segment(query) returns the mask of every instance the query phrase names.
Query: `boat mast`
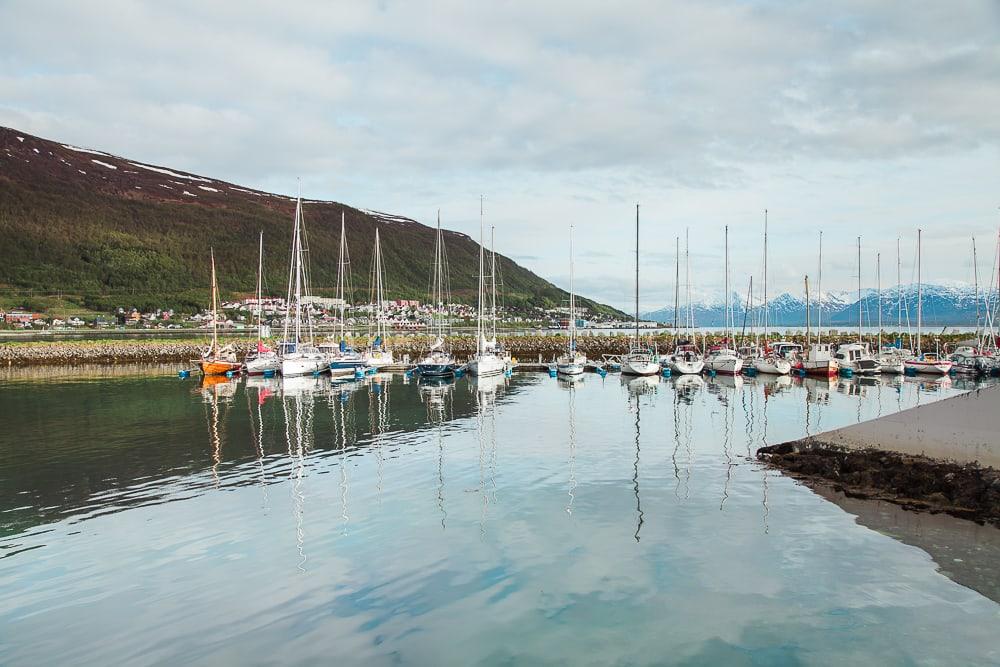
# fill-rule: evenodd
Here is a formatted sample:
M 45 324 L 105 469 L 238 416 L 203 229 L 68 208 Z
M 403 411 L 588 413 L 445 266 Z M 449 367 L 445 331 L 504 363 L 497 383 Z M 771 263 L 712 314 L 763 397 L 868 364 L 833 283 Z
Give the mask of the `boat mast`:
M 690 283 L 690 266 L 689 243 L 689 228 L 686 228 L 685 233 L 686 240 L 685 247 L 685 261 L 686 283 L 686 325 L 689 330 L 693 329 L 694 320 L 691 300 Z
M 262 340 L 262 269 L 263 247 L 263 233 L 261 230 L 259 242 L 259 257 L 257 281 L 257 335 L 258 351 Z
M 636 277 L 635 288 L 635 347 L 639 348 L 639 205 L 637 202 L 636 207 L 636 256 L 635 273 Z
M 214 257 L 214 248 L 210 248 L 211 262 L 212 299 L 212 347 L 211 352 L 213 356 L 218 355 L 217 319 L 217 286 L 216 271 Z
M 478 295 L 477 326 L 477 350 L 480 355 L 483 353 L 483 333 L 484 269 L 484 232 L 483 209 L 483 197 L 481 194 L 480 203 L 480 237 L 479 260 Z
M 495 241 L 495 226 L 491 225 L 491 249 L 490 253 L 491 259 L 491 277 L 490 281 L 491 285 L 491 298 L 490 302 L 491 318 L 491 340 L 495 342 L 497 335 L 496 280 L 496 264 Z
M 769 324 L 768 311 L 768 296 L 767 292 L 768 262 L 768 210 L 765 208 L 764 241 L 763 280 L 763 331 L 765 350 L 768 344 L 768 328 Z
M 301 299 L 302 289 L 301 278 L 302 274 L 301 239 L 301 199 L 297 199 L 296 219 L 295 242 L 295 336 L 295 350 L 298 351 L 298 347 L 301 337 Z
M 679 236 L 675 236 L 675 288 L 674 311 L 674 315 L 673 322 L 675 330 L 675 338 L 677 337 L 679 324 L 679 240 Z
M 817 343 L 820 343 L 822 339 L 822 306 L 823 302 L 822 283 L 822 245 L 823 233 L 820 229 L 819 236 L 819 257 L 817 289 L 818 289 L 817 316 Z M 807 306 L 807 316 L 808 314 L 808 304 Z
M 900 344 L 902 344 L 903 338 L 903 278 L 902 261 L 899 254 L 899 238 L 897 235 L 896 240 L 896 334 L 899 338 Z
M 810 303 L 809 282 L 808 275 L 806 275 L 804 280 L 805 286 L 806 308 L 806 341 L 807 345 L 811 345 L 811 337 L 810 322 L 811 318 L 810 313 Z
M 383 286 L 382 271 L 382 263 L 380 247 L 380 239 L 379 230 L 376 226 L 375 234 L 372 289 L 375 308 L 374 313 L 376 320 L 376 324 L 375 331 L 376 337 L 384 338 L 384 323 L 382 319 Z
M 921 344 L 922 326 L 922 280 L 921 273 L 922 267 L 921 254 L 922 230 L 918 228 L 917 270 L 917 285 L 918 289 L 917 298 L 917 337 L 916 354 L 919 358 L 922 348 Z
M 342 343 L 345 339 L 345 328 L 344 317 L 345 293 L 344 289 L 345 275 L 345 218 L 344 211 L 342 211 L 341 230 L 341 234 L 339 250 L 339 267 L 337 285 L 337 293 L 339 310 L 340 328 L 340 339 Z
M 725 334 L 727 341 L 731 338 L 731 297 L 729 289 L 729 261 L 728 238 L 728 224 L 724 229 L 724 268 L 725 300 L 724 312 L 725 324 Z
M 570 298 L 569 302 L 570 310 L 570 320 L 569 324 L 570 338 L 570 345 L 569 347 L 571 355 L 576 351 L 576 328 L 575 305 L 574 276 L 573 234 L 574 228 L 572 224 L 570 230 Z
M 862 279 L 861 256 L 861 237 L 858 235 L 857 244 L 858 266 L 858 343 L 862 345 L 862 323 L 863 317 L 862 290 L 861 283 Z
M 974 296 L 976 304 L 976 333 L 977 345 L 981 346 L 980 325 L 980 311 L 979 294 L 978 279 L 977 256 L 975 235 L 972 238 L 973 263 L 974 281 Z
M 880 252 L 876 252 L 877 293 L 878 305 L 878 331 L 877 350 L 880 352 L 882 348 L 882 295 L 881 284 L 880 261 Z

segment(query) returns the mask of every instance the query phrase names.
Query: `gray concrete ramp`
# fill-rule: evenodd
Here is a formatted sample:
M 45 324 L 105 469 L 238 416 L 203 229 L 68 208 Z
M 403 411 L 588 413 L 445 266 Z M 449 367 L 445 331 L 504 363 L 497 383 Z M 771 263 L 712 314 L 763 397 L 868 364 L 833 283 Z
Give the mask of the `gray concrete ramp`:
M 908 454 L 915 454 L 962 463 L 976 462 L 984 466 L 1000 468 L 1000 386 L 991 386 L 861 423 L 815 435 L 800 441 L 800 445 L 842 447 L 850 449 L 872 448 Z

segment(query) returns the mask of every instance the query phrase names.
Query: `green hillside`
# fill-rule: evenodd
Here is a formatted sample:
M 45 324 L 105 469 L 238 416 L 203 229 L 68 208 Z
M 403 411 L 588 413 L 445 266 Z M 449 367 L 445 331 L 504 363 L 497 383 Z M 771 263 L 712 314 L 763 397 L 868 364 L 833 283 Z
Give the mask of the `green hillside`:
M 0 127 L 0 295 L 10 300 L 29 300 L 56 293 L 92 310 L 108 310 L 118 306 L 143 308 L 166 307 L 191 310 L 207 303 L 209 276 L 209 247 L 215 250 L 221 289 L 228 294 L 251 293 L 255 287 L 258 233 L 264 231 L 266 284 L 271 295 L 285 295 L 294 204 L 289 198 L 256 191 L 162 167 L 152 167 L 107 154 L 70 147 Z M 341 212 L 345 219 L 352 266 L 352 281 L 357 300 L 367 300 L 375 228 L 380 230 L 384 260 L 387 298 L 426 299 L 433 252 L 434 229 L 405 218 L 366 212 L 333 202 L 303 203 L 314 294 L 332 296 L 336 284 Z M 505 305 L 549 307 L 565 303 L 566 293 L 508 258 L 497 255 Z M 468 302 L 475 299 L 479 246 L 464 234 L 445 232 L 453 298 Z M 614 310 L 582 299 L 583 304 L 607 313 Z

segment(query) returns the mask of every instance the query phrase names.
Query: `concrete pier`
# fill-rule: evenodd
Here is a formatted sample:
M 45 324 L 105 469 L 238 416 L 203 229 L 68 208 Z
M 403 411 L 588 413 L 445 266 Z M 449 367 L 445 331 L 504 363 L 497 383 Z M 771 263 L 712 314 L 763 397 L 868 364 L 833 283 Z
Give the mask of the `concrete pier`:
M 973 463 L 1000 469 L 1000 386 L 991 386 L 868 421 L 823 433 L 796 442 L 800 447 L 821 446 L 853 449 L 876 449 L 951 461 L 962 464 Z

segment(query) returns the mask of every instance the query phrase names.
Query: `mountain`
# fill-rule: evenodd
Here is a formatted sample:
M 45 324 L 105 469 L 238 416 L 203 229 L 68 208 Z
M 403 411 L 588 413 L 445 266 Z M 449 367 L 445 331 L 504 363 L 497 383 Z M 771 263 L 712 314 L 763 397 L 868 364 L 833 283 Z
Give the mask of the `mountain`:
M 0 126 L 0 298 L 27 306 L 39 295 L 62 294 L 95 311 L 132 306 L 144 309 L 163 307 L 190 309 L 206 305 L 209 280 L 209 248 L 214 248 L 222 291 L 247 294 L 255 289 L 258 234 L 263 230 L 265 247 L 265 281 L 271 295 L 285 295 L 295 199 L 167 167 L 148 164 L 99 151 L 51 141 Z M 359 209 L 331 201 L 303 200 L 313 291 L 318 296 L 332 296 L 336 286 L 341 213 L 344 217 L 353 267 L 352 282 L 357 299 L 367 299 L 375 228 L 380 228 L 387 298 L 427 299 L 435 230 L 406 217 Z M 517 308 L 532 306 L 552 307 L 566 303 L 568 293 L 498 253 L 497 264 L 505 305 Z M 478 246 L 469 236 L 446 230 L 445 237 L 453 298 L 471 303 L 477 296 Z M 581 297 L 581 305 L 606 313 L 619 314 L 615 310 Z
M 961 284 L 945 285 L 925 285 L 923 287 L 922 303 L 923 323 L 930 326 L 961 325 L 976 325 L 976 302 L 974 286 Z M 885 289 L 882 294 L 882 317 L 884 327 L 896 326 L 898 305 L 902 303 L 902 319 L 905 327 L 908 320 L 911 325 L 916 325 L 917 286 L 913 284 Z M 822 321 L 824 325 L 847 327 L 857 326 L 859 301 L 856 292 L 825 292 L 822 301 Z M 769 321 L 775 326 L 803 326 L 806 321 L 806 304 L 804 298 L 785 293 L 775 297 L 769 301 Z M 724 326 L 725 320 L 724 298 L 693 303 L 695 323 L 700 326 Z M 864 326 L 878 326 L 878 294 L 874 289 L 862 290 L 861 307 Z M 738 329 L 743 325 L 746 295 L 733 293 L 734 320 Z M 668 323 L 673 321 L 673 306 L 643 314 L 643 318 Z M 819 310 L 818 302 L 814 297 L 810 305 L 812 324 L 817 324 Z M 755 317 L 760 318 L 760 302 L 747 319 L 748 325 Z M 996 310 L 997 296 L 995 292 L 990 295 L 990 307 Z M 982 293 L 980 294 L 981 309 L 985 312 Z

